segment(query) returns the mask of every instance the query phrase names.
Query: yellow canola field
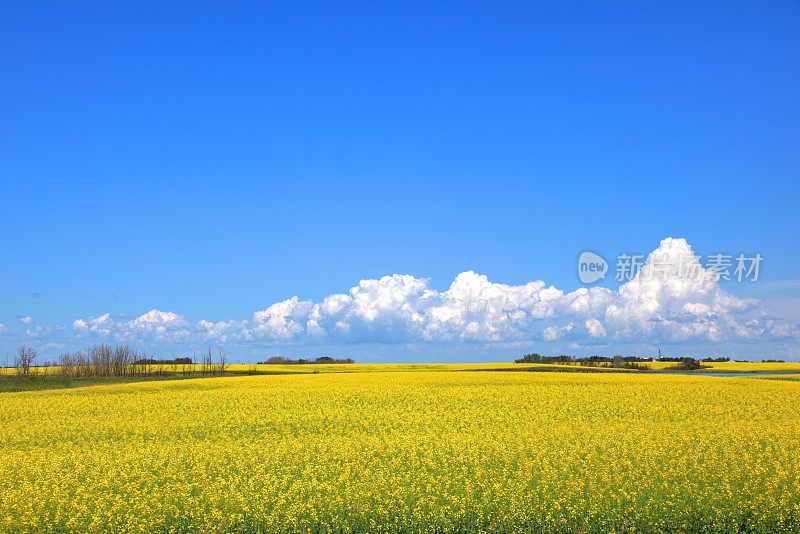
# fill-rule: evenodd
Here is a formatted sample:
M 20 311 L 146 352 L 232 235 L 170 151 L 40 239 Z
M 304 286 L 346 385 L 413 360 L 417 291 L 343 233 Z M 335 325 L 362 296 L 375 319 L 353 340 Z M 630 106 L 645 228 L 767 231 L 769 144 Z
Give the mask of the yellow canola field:
M 574 370 L 576 365 L 544 364 L 519 364 L 511 362 L 490 362 L 486 363 L 421 363 L 417 364 L 401 363 L 349 364 L 270 364 L 236 363 L 227 365 L 226 369 L 231 372 L 246 373 L 291 374 L 337 373 L 385 372 L 458 371 L 513 370 L 544 368 Z M 181 373 L 193 372 L 199 374 L 203 373 L 203 365 L 195 364 L 154 364 L 135 367 L 136 374 Z M 60 366 L 38 367 L 31 367 L 31 373 L 37 375 L 59 376 Z M 12 367 L 1 367 L 0 376 L 16 376 L 17 370 Z M 800 373 L 800 363 L 796 367 Z
M 800 521 L 800 382 L 790 380 L 620 373 L 537 373 L 430 371 L 231 377 L 114 385 L 0 394 L 0 532 L 98 532 L 457 531 L 643 532 L 658 531 L 797 531 Z
M 377 372 L 465 371 L 539 369 L 592 370 L 597 368 L 577 365 L 547 364 L 520 364 L 509 362 L 485 362 L 483 363 L 466 363 L 454 364 L 450 363 L 388 364 L 381 363 L 369 364 L 257 364 L 237 363 L 228 365 L 227 369 L 232 372 L 246 373 L 251 372 L 279 374 L 346 373 Z M 703 362 L 707 368 L 695 372 L 701 373 L 705 371 L 736 372 L 777 372 L 784 373 L 793 372 L 800 373 L 800 362 Z M 182 365 L 163 364 L 137 367 L 137 372 L 146 374 L 163 373 L 181 373 L 192 372 L 200 374 L 204 368 L 199 364 Z M 31 369 L 32 374 L 58 376 L 59 366 L 43 367 L 39 366 Z M 649 362 L 639 362 L 653 371 L 660 371 L 676 365 L 675 362 Z M 13 376 L 17 374 L 16 369 L 9 367 L 0 367 L 0 376 Z M 599 368 L 605 371 L 631 371 L 626 369 Z

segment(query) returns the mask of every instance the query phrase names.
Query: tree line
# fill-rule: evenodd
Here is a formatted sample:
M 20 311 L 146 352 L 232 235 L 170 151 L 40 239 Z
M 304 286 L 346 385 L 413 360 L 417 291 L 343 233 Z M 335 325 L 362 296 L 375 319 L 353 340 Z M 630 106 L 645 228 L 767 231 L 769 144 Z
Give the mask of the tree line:
M 65 378 L 100 377 L 117 377 L 176 374 L 210 376 L 225 374 L 229 366 L 229 361 L 226 349 L 221 347 L 214 354 L 211 348 L 201 357 L 199 366 L 195 365 L 192 357 L 182 357 L 171 359 L 156 359 L 148 356 L 127 345 L 98 344 L 88 347 L 82 351 L 62 353 L 54 363 L 45 361 L 40 366 L 36 367 L 37 349 L 25 345 L 19 348 L 14 360 L 14 366 L 17 376 L 30 377 L 35 375 L 58 376 Z
M 594 367 L 606 367 L 626 369 L 646 370 L 650 369 L 645 362 L 657 361 L 662 362 L 672 362 L 676 364 L 667 369 L 682 370 L 699 369 L 703 367 L 700 361 L 693 358 L 683 357 L 670 357 L 648 358 L 633 356 L 625 356 L 617 355 L 610 357 L 596 355 L 585 357 L 577 357 L 570 355 L 546 356 L 537 353 L 525 354 L 522 358 L 513 360 L 517 363 L 551 364 L 576 365 Z M 719 362 L 729 361 L 729 357 L 703 360 Z
M 295 360 L 280 356 L 273 356 L 262 362 L 257 362 L 260 364 L 351 364 L 355 363 L 353 359 L 349 358 L 338 359 L 327 356 L 322 356 L 315 359 L 307 360 L 309 359 L 297 359 Z
M 641 364 L 652 361 L 652 359 L 633 356 L 626 356 L 616 355 L 612 357 L 600 356 L 596 355 L 585 357 L 578 357 L 570 355 L 546 356 L 536 353 L 531 353 L 513 361 L 517 363 L 554 364 L 580 365 L 598 367 L 614 367 L 637 368 L 644 368 Z M 668 361 L 679 361 L 677 359 Z
M 600 366 L 607 364 L 616 362 L 629 363 L 640 363 L 656 361 L 661 362 L 669 362 L 682 363 L 692 358 L 681 356 L 651 358 L 632 356 L 626 356 L 616 355 L 612 357 L 594 355 L 586 357 L 578 357 L 571 355 L 545 356 L 537 353 L 525 354 L 522 358 L 514 360 L 517 363 L 561 364 L 575 364 L 592 366 L 593 365 Z M 719 357 L 715 358 L 707 357 L 696 361 L 705 362 L 728 362 L 732 360 L 727 357 Z

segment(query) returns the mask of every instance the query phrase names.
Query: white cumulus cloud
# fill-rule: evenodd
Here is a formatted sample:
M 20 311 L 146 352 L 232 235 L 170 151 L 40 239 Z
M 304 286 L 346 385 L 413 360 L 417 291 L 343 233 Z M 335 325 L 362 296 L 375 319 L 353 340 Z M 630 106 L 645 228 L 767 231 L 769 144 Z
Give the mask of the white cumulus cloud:
M 585 321 L 585 326 L 590 337 L 595 338 L 601 338 L 606 336 L 605 328 L 601 322 L 597 319 L 592 318 Z
M 346 293 L 334 293 L 316 302 L 294 296 L 255 312 L 250 320 L 199 321 L 193 324 L 177 313 L 154 309 L 130 321 L 115 319 L 108 313 L 92 318 L 75 319 L 72 326 L 76 332 L 124 340 L 133 339 L 186 342 L 256 341 L 279 344 L 298 342 L 340 343 L 355 342 L 390 343 L 458 342 L 511 343 L 541 340 L 552 342 L 562 340 L 572 345 L 623 342 L 707 342 L 776 339 L 800 339 L 800 327 L 761 313 L 755 300 L 738 298 L 722 290 L 714 270 L 704 269 L 685 239 L 666 238 L 648 257 L 639 273 L 615 290 L 599 287 L 584 287 L 568 292 L 538 280 L 515 286 L 490 281 L 488 276 L 471 271 L 459 273 L 447 289 L 440 291 L 431 287 L 428 280 L 403 273 L 360 281 Z
M 75 330 L 82 333 L 86 333 L 89 332 L 105 336 L 112 333 L 114 326 L 110 313 L 106 313 L 94 318 L 80 319 L 75 320 L 72 325 Z
M 206 320 L 199 320 L 195 326 L 195 332 L 199 334 L 206 340 L 214 340 L 223 343 L 230 341 L 247 341 L 252 340 L 252 335 L 248 326 L 247 321 L 238 321 L 232 320 L 215 322 Z
M 302 301 L 296 296 L 289 299 L 273 304 L 264 310 L 255 312 L 253 316 L 254 330 L 256 334 L 275 340 L 287 340 L 305 331 L 308 316 L 313 306 L 310 301 Z
M 641 270 L 616 291 L 600 287 L 580 288 L 569 293 L 538 280 L 516 286 L 491 282 L 487 276 L 470 271 L 459 273 L 445 292 L 432 289 L 426 279 L 397 274 L 361 281 L 346 294 L 333 294 L 316 303 L 292 297 L 253 314 L 254 334 L 265 339 L 287 341 L 308 338 L 343 341 L 404 342 L 457 342 L 461 341 L 500 342 L 543 339 L 550 342 L 561 339 L 619 341 L 656 340 L 670 341 L 744 339 L 763 337 L 799 337 L 797 326 L 751 316 L 757 301 L 736 297 L 722 290 L 713 270 L 704 269 L 685 239 L 667 238 L 650 254 Z
M 111 337 L 120 341 L 136 339 L 149 339 L 175 341 L 188 339 L 191 333 L 188 327 L 188 322 L 180 315 L 173 312 L 167 312 L 154 309 L 132 320 L 128 321 L 114 318 L 110 313 L 105 313 L 97 317 L 76 319 L 72 324 L 74 330 L 80 334 L 91 334 L 103 337 Z

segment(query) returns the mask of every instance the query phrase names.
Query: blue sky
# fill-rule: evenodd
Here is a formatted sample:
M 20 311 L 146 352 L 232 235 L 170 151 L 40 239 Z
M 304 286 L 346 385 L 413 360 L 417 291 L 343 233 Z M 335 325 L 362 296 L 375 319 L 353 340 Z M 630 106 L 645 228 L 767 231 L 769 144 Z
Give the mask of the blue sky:
M 279 5 L 121 7 L 104 4 L 24 4 L 0 6 L 0 213 L 0 349 L 4 355 L 29 342 L 51 356 L 98 340 L 129 342 L 154 353 L 187 353 L 222 342 L 242 361 L 274 354 L 311 355 L 329 352 L 375 361 L 504 359 L 528 350 L 583 353 L 646 352 L 663 345 L 675 352 L 799 357 L 800 287 L 797 199 L 800 195 L 800 36 L 800 6 L 790 2 L 596 6 L 487 3 L 385 6 L 356 3 L 295 3 Z M 611 292 L 581 316 L 562 301 L 537 318 L 529 298 L 473 279 L 474 301 L 444 294 L 460 273 L 472 271 L 513 289 L 539 279 L 568 295 L 583 286 L 576 275 L 577 256 L 589 248 L 610 259 L 621 253 L 649 254 L 667 237 L 684 238 L 694 253 L 761 254 L 764 259 L 758 283 L 724 282 L 682 293 L 690 302 L 665 298 L 661 287 L 647 291 L 661 310 L 614 324 L 607 306 L 619 305 L 618 283 L 609 278 L 595 285 Z M 329 295 L 346 294 L 361 281 L 405 273 L 425 284 L 398 278 L 363 292 L 365 306 L 328 311 L 318 336 L 309 330 L 309 316 Z M 686 336 L 649 327 L 666 322 L 699 325 Z M 286 312 L 254 315 L 295 296 L 300 304 Z M 751 304 L 727 306 L 708 296 L 720 292 Z M 436 311 L 456 301 L 469 306 L 444 318 Z M 599 321 L 606 335 L 591 339 L 586 321 Z M 88 324 L 106 314 L 105 326 L 92 331 Z M 761 321 L 744 335 L 734 327 Z M 215 330 L 198 323 L 231 321 Z M 687 316 L 700 301 L 709 307 Z M 708 332 L 723 325 L 720 337 Z

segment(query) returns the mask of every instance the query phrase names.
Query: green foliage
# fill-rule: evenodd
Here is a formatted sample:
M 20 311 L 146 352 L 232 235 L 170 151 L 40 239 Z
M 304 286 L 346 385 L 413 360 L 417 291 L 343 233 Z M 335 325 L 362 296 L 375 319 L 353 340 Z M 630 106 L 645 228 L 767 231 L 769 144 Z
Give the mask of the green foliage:
M 696 370 L 701 369 L 706 367 L 701 364 L 701 362 L 693 358 L 683 357 L 673 366 L 666 369 L 671 370 L 679 370 L 683 371 L 690 370 Z
M 338 359 L 327 356 L 322 356 L 312 360 L 304 359 L 299 359 L 295 360 L 280 356 L 273 356 L 262 362 L 257 363 L 262 364 L 289 365 L 292 364 L 352 364 L 356 362 L 350 358 Z

